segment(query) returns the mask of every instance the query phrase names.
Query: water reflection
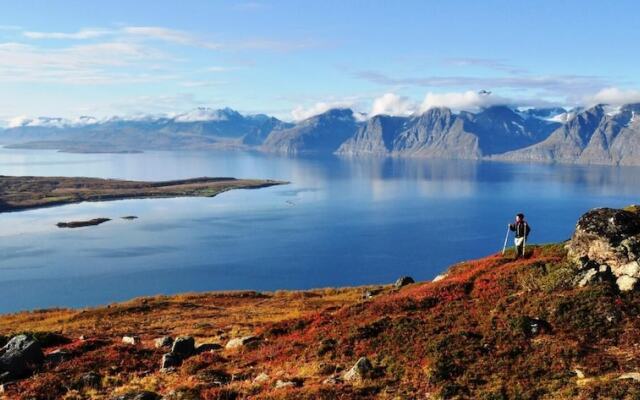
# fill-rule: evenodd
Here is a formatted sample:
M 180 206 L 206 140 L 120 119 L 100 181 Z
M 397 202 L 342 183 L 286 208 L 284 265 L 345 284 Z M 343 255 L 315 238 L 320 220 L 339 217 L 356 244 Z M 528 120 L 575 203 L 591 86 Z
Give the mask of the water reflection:
M 46 151 L 0 149 L 0 175 L 35 175 L 86 176 L 146 180 L 176 179 L 198 176 L 226 176 L 280 179 L 291 181 L 290 185 L 258 190 L 228 192 L 214 198 L 135 200 L 80 204 L 0 215 L 0 312 L 33 307 L 58 306 L 78 306 L 122 300 L 139 295 L 195 290 L 304 288 L 390 282 L 403 273 L 427 280 L 455 261 L 486 255 L 502 246 L 504 224 L 518 211 L 526 211 L 534 228 L 534 242 L 560 241 L 569 236 L 579 214 L 594 206 L 620 206 L 639 201 L 640 179 L 639 168 L 491 163 L 485 162 L 380 158 L 297 157 L 291 158 L 249 153 L 179 152 L 151 152 L 140 154 L 68 154 Z M 100 226 L 75 230 L 62 230 L 55 227 L 57 221 L 109 217 L 113 220 Z M 124 215 L 136 215 L 140 218 L 131 222 L 119 219 Z

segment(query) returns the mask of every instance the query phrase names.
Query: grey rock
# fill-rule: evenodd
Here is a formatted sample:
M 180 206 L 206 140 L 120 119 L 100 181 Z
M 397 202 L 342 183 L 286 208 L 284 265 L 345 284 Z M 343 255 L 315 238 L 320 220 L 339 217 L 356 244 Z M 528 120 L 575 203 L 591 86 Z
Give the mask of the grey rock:
M 276 385 L 275 383 L 275 388 L 278 389 L 292 388 L 297 387 L 297 386 L 296 382 L 290 381 L 277 380 Z
M 586 271 L 577 277 L 579 278 L 577 285 L 577 286 L 582 287 L 597 282 L 598 270 L 594 269 Z
M 372 373 L 373 367 L 370 361 L 365 357 L 361 357 L 353 366 L 353 367 L 346 372 L 343 376 L 344 381 L 357 381 L 362 380 L 366 378 Z
M 254 378 L 253 382 L 259 384 L 261 384 L 269 381 L 270 379 L 269 375 L 265 374 L 267 373 L 262 372 Z
M 136 345 L 140 343 L 140 337 L 135 335 L 126 335 L 122 337 L 122 343 L 130 345 Z
M 195 349 L 195 354 L 200 354 L 206 352 L 210 352 L 220 350 L 224 347 L 223 346 L 217 343 L 205 343 L 198 345 Z
M 168 353 L 166 353 L 162 356 L 161 365 L 161 369 L 165 370 L 171 368 L 180 366 L 182 362 L 182 357 L 172 352 Z
M 574 234 L 566 246 L 569 259 L 573 260 L 578 270 L 576 277 L 576 282 L 579 287 L 595 282 L 610 281 L 618 283 L 620 290 L 631 290 L 637 287 L 636 283 L 640 275 L 640 265 L 637 260 L 640 253 L 640 214 L 631 211 L 607 208 L 598 208 L 585 213 L 578 221 Z
M 80 381 L 83 387 L 87 387 L 91 388 L 98 389 L 102 386 L 102 377 L 97 373 L 92 371 L 83 375 L 80 379 Z
M 154 344 L 156 348 L 168 348 L 172 347 L 174 341 L 172 337 L 168 336 L 164 336 L 154 340 Z
M 176 355 L 184 358 L 189 356 L 193 354 L 195 350 L 195 341 L 193 337 L 189 336 L 181 336 L 177 337 L 173 343 L 172 349 L 172 353 L 176 354 Z
M 396 288 L 400 288 L 407 285 L 415 283 L 414 279 L 408 276 L 403 276 L 399 278 L 398 278 L 395 283 L 394 285 Z
M 0 373 L 6 373 L 10 378 L 20 377 L 24 375 L 33 367 L 41 364 L 44 360 L 44 355 L 40 345 L 36 340 L 25 335 L 17 335 L 10 340 L 0 350 Z
M 251 348 L 256 346 L 260 343 L 261 339 L 259 337 L 252 335 L 232 339 L 225 344 L 225 349 L 229 350 L 236 349 L 244 347 L 248 347 Z

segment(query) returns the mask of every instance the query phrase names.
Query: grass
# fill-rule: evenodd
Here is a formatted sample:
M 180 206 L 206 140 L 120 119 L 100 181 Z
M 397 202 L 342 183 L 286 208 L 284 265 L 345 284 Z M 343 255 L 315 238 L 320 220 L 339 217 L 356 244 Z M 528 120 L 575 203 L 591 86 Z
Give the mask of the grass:
M 231 399 L 236 398 L 275 399 L 401 399 L 424 398 L 445 399 L 588 399 L 597 398 L 636 399 L 640 393 L 636 382 L 615 380 L 622 373 L 640 370 L 640 351 L 636 345 L 640 332 L 640 294 L 618 292 L 614 286 L 603 283 L 578 289 L 569 284 L 573 267 L 566 260 L 562 245 L 533 246 L 527 259 L 515 260 L 497 254 L 452 266 L 445 279 L 437 282 L 421 282 L 398 289 L 386 285 L 372 300 L 362 300 L 365 287 L 289 292 L 262 293 L 252 292 L 200 293 L 142 298 L 103 307 L 80 310 L 46 310 L 0 316 L 0 334 L 8 337 L 21 331 L 40 335 L 48 351 L 59 348 L 68 349 L 74 357 L 57 366 L 45 364 L 33 377 L 20 382 L 8 398 L 81 398 L 104 399 L 135 390 L 151 390 L 173 398 Z M 265 339 L 257 348 L 211 352 L 191 357 L 174 373 L 159 372 L 159 362 L 163 351 L 153 348 L 152 339 L 164 335 L 193 335 L 198 343 L 213 342 L 225 343 L 231 338 L 254 333 Z M 356 383 L 323 384 L 329 376 L 345 372 L 361 356 L 369 357 L 375 369 L 370 377 Z M 101 374 L 100 388 L 83 387 L 81 377 L 91 370 Z M 142 336 L 142 344 L 130 347 L 119 342 L 122 335 L 132 333 Z M 298 382 L 298 387 L 283 389 L 274 387 L 277 380 Z M 222 387 L 213 382 L 220 376 L 231 377 Z M 260 384 L 252 380 L 262 372 L 269 378 Z M 76 339 L 82 334 L 88 337 L 83 341 Z M 585 376 L 578 378 L 576 368 Z

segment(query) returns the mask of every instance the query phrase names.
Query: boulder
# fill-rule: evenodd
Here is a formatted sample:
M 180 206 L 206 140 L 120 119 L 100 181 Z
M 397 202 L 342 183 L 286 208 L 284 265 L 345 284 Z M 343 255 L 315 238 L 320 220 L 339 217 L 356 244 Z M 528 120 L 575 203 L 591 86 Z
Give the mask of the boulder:
M 566 246 L 569 259 L 573 261 L 579 271 L 575 281 L 578 286 L 583 286 L 591 283 L 609 280 L 617 283 L 620 290 L 631 290 L 637 287 L 636 283 L 640 275 L 640 214 L 627 210 L 604 208 L 598 208 L 585 213 L 578 221 L 574 234 Z
M 162 356 L 161 365 L 161 369 L 165 370 L 167 369 L 177 367 L 181 365 L 182 359 L 180 356 L 172 352 L 168 353 L 166 353 Z
M 446 278 L 447 276 L 447 275 L 445 272 L 444 274 L 440 274 L 433 278 L 432 282 L 437 282 L 442 280 Z
M 343 376 L 344 381 L 359 381 L 364 379 L 370 375 L 373 369 L 371 362 L 365 357 L 361 357 L 353 366 L 351 369 L 346 372 Z
M 164 336 L 154 340 L 154 344 L 156 348 L 168 348 L 172 347 L 174 341 L 172 337 L 168 336 Z
M 259 384 L 265 383 L 266 382 L 270 380 L 270 378 L 266 373 L 262 372 L 254 378 L 253 382 Z
M 83 375 L 80 379 L 80 383 L 82 387 L 88 388 L 99 389 L 102 385 L 102 377 L 97 372 L 92 371 Z
M 638 278 L 626 275 L 621 275 L 621 276 L 617 278 L 616 283 L 620 291 L 628 291 L 636 289 L 638 287 L 638 283 L 639 279 Z
M 131 345 L 135 345 L 140 343 L 140 338 L 139 336 L 131 335 L 127 335 L 122 337 L 122 343 L 125 344 Z
M 191 356 L 195 350 L 195 341 L 193 337 L 189 336 L 181 336 L 176 338 L 173 344 L 172 348 L 172 352 L 178 356 L 183 358 Z
M 640 381 L 640 373 L 638 372 L 629 372 L 631 373 L 626 373 L 621 375 L 617 378 L 615 379 L 620 380 L 627 380 L 627 379 L 636 381 L 636 382 Z
M 259 337 L 253 335 L 249 335 L 240 338 L 236 338 L 232 339 L 225 345 L 225 349 L 229 350 L 236 349 L 244 347 L 254 347 L 258 345 L 261 340 Z
M 401 277 L 397 279 L 394 285 L 396 288 L 400 288 L 409 284 L 415 283 L 414 279 L 408 276 L 401 276 Z
M 44 360 L 44 355 L 40 345 L 35 339 L 23 334 L 14 337 L 0 349 L 0 375 L 4 374 L 5 378 L 15 378 L 23 376 L 32 368 L 41 364 Z
M 205 343 L 198 345 L 195 349 L 195 354 L 200 354 L 206 352 L 210 352 L 222 349 L 224 347 L 223 346 L 217 343 Z
M 277 380 L 275 386 L 276 389 L 281 389 L 294 388 L 298 386 L 298 383 L 294 381 L 289 381 Z

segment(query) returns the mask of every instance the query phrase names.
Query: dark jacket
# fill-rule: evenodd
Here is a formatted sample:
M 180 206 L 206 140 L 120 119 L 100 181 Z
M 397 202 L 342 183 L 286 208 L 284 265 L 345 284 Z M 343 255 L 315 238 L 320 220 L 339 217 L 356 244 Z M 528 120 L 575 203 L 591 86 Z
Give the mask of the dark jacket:
M 518 238 L 524 237 L 528 237 L 529 234 L 531 230 L 530 225 L 525 221 L 520 221 L 522 222 L 517 222 L 508 226 L 510 230 L 515 232 L 515 237 Z

